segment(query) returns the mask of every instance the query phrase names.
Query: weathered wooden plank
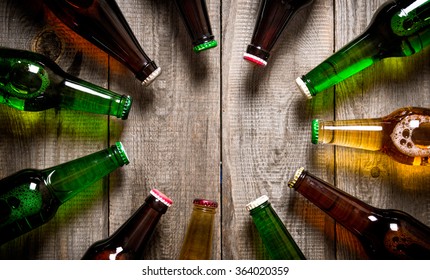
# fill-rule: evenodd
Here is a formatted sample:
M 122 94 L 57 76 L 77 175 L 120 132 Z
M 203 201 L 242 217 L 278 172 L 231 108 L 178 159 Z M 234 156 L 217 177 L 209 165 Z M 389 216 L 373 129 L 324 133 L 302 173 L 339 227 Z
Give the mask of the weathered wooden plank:
M 326 246 L 324 240 L 324 216 L 287 187 L 287 182 L 298 167 L 305 166 L 316 172 L 326 174 L 326 167 L 321 163 L 315 164 L 310 144 L 310 120 L 314 113 L 325 114 L 318 104 L 307 103 L 294 84 L 295 78 L 331 52 L 333 36 L 331 1 L 316 1 L 314 5 L 303 11 L 295 17 L 279 40 L 267 67 L 263 69 L 255 69 L 241 58 L 251 39 L 259 3 L 255 1 L 223 1 L 223 23 L 225 32 L 223 38 L 223 105 L 223 124 L 223 259 L 256 259 L 266 258 L 261 242 L 244 207 L 247 203 L 264 194 L 269 196 L 280 217 L 307 257 L 311 259 L 319 259 L 333 255 Z M 330 102 L 326 100 L 318 100 L 323 103 Z

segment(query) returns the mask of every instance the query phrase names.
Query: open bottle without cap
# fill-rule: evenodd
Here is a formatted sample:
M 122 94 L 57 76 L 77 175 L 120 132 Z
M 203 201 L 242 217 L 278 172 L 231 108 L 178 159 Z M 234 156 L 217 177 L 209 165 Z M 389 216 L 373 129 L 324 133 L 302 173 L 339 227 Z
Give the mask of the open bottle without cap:
M 271 259 L 278 260 L 305 260 L 306 258 L 288 231 L 271 205 L 268 196 L 264 195 L 246 205 L 246 208 L 249 212 L 266 249 Z
M 218 208 L 218 203 L 214 201 L 205 199 L 194 199 L 193 204 L 193 208 L 182 247 L 181 248 L 179 259 L 182 260 L 210 260 L 212 257 L 212 251 L 213 243 L 212 245 L 214 222 L 217 206 Z
M 185 25 L 187 31 L 192 41 L 193 47 L 194 52 L 198 53 L 215 47 L 217 46 L 217 42 L 212 32 L 210 20 L 206 4 L 206 0 L 175 0 L 176 5 L 180 13 L 182 19 Z
M 311 4 L 314 0 L 261 0 L 260 6 L 252 37 L 251 42 L 248 46 L 246 51 L 243 56 L 244 59 L 259 66 L 265 67 L 269 58 L 272 49 L 290 21 L 297 12 L 303 8 Z
M 145 250 L 151 245 L 151 238 L 162 216 L 174 202 L 171 199 L 157 189 L 152 189 L 142 205 L 134 213 L 130 218 L 126 221 L 111 235 L 108 238 L 97 241 L 90 246 L 82 257 L 83 260 L 138 260 L 143 259 Z
M 364 119 L 342 120 L 333 121 L 313 120 L 312 125 L 312 143 L 317 144 L 328 144 L 362 149 L 366 150 L 379 151 L 389 156 L 394 160 L 403 164 L 419 166 L 429 166 L 430 148 L 430 109 L 415 107 L 405 107 L 396 110 L 387 116 L 376 118 Z
M 119 61 L 135 74 L 135 77 L 142 82 L 142 85 L 147 86 L 161 73 L 161 69 L 147 55 L 143 50 L 115 0 L 43 0 L 49 9 L 65 24 L 71 29 L 84 38 Z
M 375 12 L 372 20 L 365 31 L 360 35 L 335 53 L 309 72 L 301 77 L 297 78 L 296 82 L 300 90 L 307 98 L 311 98 L 317 94 L 327 89 L 383 59 L 391 57 L 403 57 L 412 55 L 419 52 L 425 48 L 430 44 L 430 0 L 391 0 L 386 2 Z
M 5 48 L 0 48 L 0 104 L 4 104 L 19 110 L 26 111 L 41 111 L 53 108 L 60 108 L 81 111 L 98 114 L 111 115 L 124 120 L 128 118 L 129 113 L 132 103 L 132 98 L 127 95 L 121 95 L 80 79 L 65 72 L 53 61 L 43 55 L 29 51 Z
M 56 166 L 41 170 L 37 169 L 25 169 L 0 180 L 0 244 L 5 243 L 48 222 L 56 213 L 59 207 L 77 194 L 120 167 L 129 163 L 129 160 L 121 142 L 120 141 L 108 148 L 94 153 Z
M 299 168 L 289 183 L 289 186 L 302 195 L 311 202 L 356 236 L 371 259 L 430 259 L 430 227 L 405 212 L 397 210 L 376 208 L 358 199 L 335 187 L 310 173 L 303 168 Z

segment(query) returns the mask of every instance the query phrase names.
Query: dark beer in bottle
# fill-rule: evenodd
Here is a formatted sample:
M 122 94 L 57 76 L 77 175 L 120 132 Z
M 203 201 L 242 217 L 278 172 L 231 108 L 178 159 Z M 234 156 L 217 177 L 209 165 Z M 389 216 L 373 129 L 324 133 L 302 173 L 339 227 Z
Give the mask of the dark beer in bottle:
M 43 0 L 50 10 L 64 23 L 75 32 L 101 49 L 119 61 L 135 74 L 136 78 L 141 81 L 144 86 L 148 85 L 161 73 L 161 69 L 146 55 L 117 4 L 115 0 Z
M 299 168 L 295 174 L 294 178 L 289 182 L 289 186 L 302 195 L 330 216 L 337 222 L 357 236 L 370 259 L 430 259 L 430 228 L 410 215 L 402 211 L 396 210 L 375 208 L 356 198 L 346 193 L 304 170 L 304 168 Z
M 280 36 L 293 16 L 301 9 L 313 2 L 313 0 L 261 0 L 259 11 L 252 38 L 251 37 L 251 42 L 248 46 L 246 51 L 243 56 L 244 59 L 257 65 L 263 67 L 267 65 L 267 61 L 270 55 L 272 49 Z
M 167 209 L 172 205 L 172 200 L 157 189 L 153 189 L 138 210 L 111 235 L 107 238 L 96 242 L 91 245 L 83 256 L 82 260 L 137 260 L 142 259 L 145 249 L 150 246 L 151 238 L 162 215 L 166 213 Z
M 214 38 L 214 36 L 212 32 L 211 25 L 206 4 L 206 0 L 175 0 L 176 5 L 179 11 L 188 33 L 192 41 L 193 46 L 193 50 L 197 53 L 217 46 L 217 42 Z

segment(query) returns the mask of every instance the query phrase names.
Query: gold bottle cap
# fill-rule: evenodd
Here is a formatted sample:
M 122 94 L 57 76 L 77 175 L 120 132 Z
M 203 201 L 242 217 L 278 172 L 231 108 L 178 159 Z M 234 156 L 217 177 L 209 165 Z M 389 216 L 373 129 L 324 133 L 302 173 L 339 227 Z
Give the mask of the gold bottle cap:
M 304 171 L 304 167 L 300 167 L 300 169 L 299 167 L 295 173 L 294 177 L 288 182 L 288 186 L 291 188 L 294 188 L 294 186 L 299 178 L 303 172 Z

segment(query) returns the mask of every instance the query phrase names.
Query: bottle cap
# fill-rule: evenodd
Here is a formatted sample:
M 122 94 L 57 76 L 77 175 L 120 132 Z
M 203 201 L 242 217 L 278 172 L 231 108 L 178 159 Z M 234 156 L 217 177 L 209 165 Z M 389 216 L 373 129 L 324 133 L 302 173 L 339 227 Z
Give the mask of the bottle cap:
M 304 94 L 307 99 L 311 99 L 312 97 L 312 95 L 309 89 L 306 84 L 301 77 L 299 77 L 296 79 L 296 83 L 302 93 L 303 94 Z
M 246 207 L 247 211 L 251 211 L 251 210 L 256 208 L 269 200 L 268 196 L 266 195 L 264 195 L 247 204 Z
M 215 201 L 203 199 L 194 199 L 193 204 L 196 205 L 209 207 L 213 208 L 217 208 L 218 207 L 218 203 Z
M 246 52 L 245 52 L 243 56 L 244 59 L 255 64 L 259 66 L 264 67 L 267 65 L 267 61 L 257 56 L 250 54 Z
M 119 155 L 123 165 L 126 165 L 130 163 L 129 159 L 125 150 L 121 142 L 116 142 L 115 145 L 119 153 Z
M 312 119 L 311 130 L 312 130 L 311 137 L 311 142 L 314 144 L 318 144 L 319 128 L 319 121 L 318 119 L 314 119 L 313 121 Z
M 217 41 L 215 40 L 210 40 L 212 41 L 205 42 L 196 46 L 193 48 L 194 52 L 198 53 L 205 50 L 216 47 L 217 45 Z
M 158 67 L 142 82 L 142 85 L 146 87 L 147 86 L 153 82 L 161 73 L 161 69 L 162 68 Z
M 150 192 L 150 194 L 154 196 L 157 199 L 167 206 L 170 207 L 173 203 L 173 201 L 168 197 L 164 194 L 158 190 L 156 189 L 152 189 Z
M 291 188 L 294 188 L 294 186 L 301 175 L 304 171 L 304 167 L 300 167 L 300 169 L 299 167 L 295 173 L 294 177 L 288 182 L 288 186 Z
M 131 108 L 132 102 L 133 101 L 131 96 L 125 96 L 125 100 L 122 102 L 124 103 L 122 112 L 120 117 L 122 120 L 126 120 L 127 119 Z

